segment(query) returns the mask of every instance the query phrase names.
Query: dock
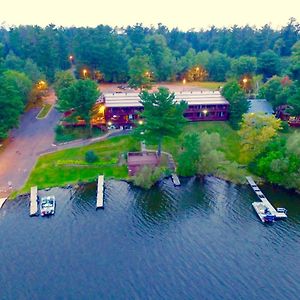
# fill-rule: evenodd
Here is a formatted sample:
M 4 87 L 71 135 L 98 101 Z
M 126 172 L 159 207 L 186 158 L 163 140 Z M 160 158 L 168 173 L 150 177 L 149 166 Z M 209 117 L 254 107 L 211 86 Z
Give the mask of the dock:
M 181 184 L 179 179 L 176 173 L 172 173 L 171 176 L 173 182 L 175 186 L 180 186 Z
M 103 200 L 104 192 L 104 177 L 103 175 L 99 175 L 98 177 L 97 190 L 97 197 L 96 208 L 104 208 Z
M 260 203 L 262 203 L 268 210 L 276 219 L 287 218 L 287 216 L 286 212 L 276 210 L 268 200 L 257 185 L 256 184 L 252 178 L 253 177 L 246 177 L 247 180 L 250 185 L 258 197 L 261 201 L 262 202 L 254 202 L 252 205 L 257 210 L 258 205 Z M 259 203 L 256 204 L 254 206 L 254 203 Z
M 37 186 L 33 186 L 35 187 L 31 187 L 30 198 L 30 216 L 34 216 L 37 215 L 38 211 L 38 204 L 37 200 L 38 200 L 37 190 Z

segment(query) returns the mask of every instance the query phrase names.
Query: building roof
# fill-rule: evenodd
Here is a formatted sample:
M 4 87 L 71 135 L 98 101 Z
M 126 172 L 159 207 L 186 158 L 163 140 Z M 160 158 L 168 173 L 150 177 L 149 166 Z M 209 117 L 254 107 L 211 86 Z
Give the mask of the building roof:
M 273 114 L 274 112 L 271 104 L 265 99 L 249 99 L 250 107 L 248 111 L 249 113 L 253 112 L 254 113 L 261 112 L 267 114 Z
M 204 92 L 196 91 L 198 92 L 192 91 L 194 92 L 187 92 L 175 93 L 175 101 L 179 101 L 184 100 L 190 105 L 218 105 L 216 104 L 223 105 L 229 105 L 229 102 L 218 92 L 202 91 Z M 138 93 L 108 93 L 104 95 L 105 99 L 105 103 L 106 107 L 142 107 Z

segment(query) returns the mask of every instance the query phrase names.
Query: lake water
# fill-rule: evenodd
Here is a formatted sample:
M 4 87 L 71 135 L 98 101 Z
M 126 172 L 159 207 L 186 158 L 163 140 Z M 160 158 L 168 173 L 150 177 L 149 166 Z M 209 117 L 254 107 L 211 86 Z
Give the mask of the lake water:
M 250 204 L 258 199 L 249 186 L 237 186 L 209 176 L 203 183 L 194 178 L 184 179 L 181 187 L 175 189 L 169 179 L 148 191 L 144 191 L 124 182 L 111 180 L 106 182 L 104 210 L 95 210 L 96 184 L 91 184 L 77 190 L 57 189 L 41 191 L 40 195 L 55 195 L 57 200 L 56 214 L 50 218 L 29 217 L 29 200 L 20 199 L 6 203 L 0 212 L 0 299 L 260 299 L 300 299 L 300 196 L 263 185 L 262 190 L 276 207 L 287 207 L 289 218 L 284 221 L 278 221 L 269 226 L 261 223 Z

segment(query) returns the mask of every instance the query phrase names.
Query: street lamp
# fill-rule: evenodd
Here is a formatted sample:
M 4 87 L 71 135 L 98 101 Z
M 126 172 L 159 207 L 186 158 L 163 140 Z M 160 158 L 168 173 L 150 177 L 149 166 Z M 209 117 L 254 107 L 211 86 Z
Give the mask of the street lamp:
M 138 123 L 140 125 L 144 124 L 143 123 L 143 120 L 139 120 Z
M 83 69 L 83 74 L 84 78 L 86 78 L 87 72 L 87 70 L 85 69 Z

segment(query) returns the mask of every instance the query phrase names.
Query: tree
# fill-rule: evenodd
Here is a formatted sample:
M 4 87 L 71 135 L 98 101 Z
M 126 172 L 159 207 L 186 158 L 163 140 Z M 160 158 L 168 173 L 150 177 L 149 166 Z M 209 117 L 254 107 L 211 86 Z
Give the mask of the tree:
M 230 59 L 227 57 L 228 56 L 217 51 L 216 51 L 211 54 L 207 67 L 207 69 L 208 73 L 211 80 L 220 82 L 225 81 L 226 77 L 226 74 L 230 68 Z
M 54 89 L 57 95 L 59 95 L 59 93 L 62 89 L 70 87 L 76 80 L 70 71 L 59 71 L 55 73 Z
M 292 108 L 289 109 L 289 113 L 293 116 L 300 116 L 300 85 L 298 88 L 297 86 L 295 93 L 292 94 L 287 101 L 288 105 Z
M 98 90 L 98 85 L 93 81 L 88 79 L 86 80 L 78 80 L 74 82 L 67 88 L 63 88 L 59 94 L 58 103 L 59 109 L 63 111 L 68 111 L 66 110 L 74 109 L 74 117 L 78 116 L 85 120 L 86 124 L 91 126 L 90 122 L 92 109 L 96 102 L 100 94 Z
M 205 130 L 200 137 L 200 156 L 197 165 L 197 174 L 206 175 L 213 174 L 217 174 L 218 169 L 221 169 L 226 162 L 224 153 L 218 150 L 221 145 L 220 135 L 218 133 L 214 133 L 208 134 Z
M 161 156 L 161 149 L 163 138 L 167 136 L 172 137 L 177 137 L 181 133 L 183 125 L 187 120 L 182 116 L 187 107 L 186 102 L 182 101 L 178 103 L 174 102 L 175 94 L 170 92 L 167 88 L 160 87 L 157 92 L 150 93 L 146 91 L 141 92 L 139 96 L 141 100 L 140 103 L 145 107 L 141 115 L 144 120 L 143 124 L 137 126 L 135 133 L 140 138 L 142 138 L 158 144 L 158 155 Z
M 231 71 L 235 77 L 236 76 L 238 78 L 244 75 L 251 75 L 251 76 L 255 74 L 257 67 L 257 61 L 256 57 L 245 56 L 241 56 L 241 57 L 232 60 L 231 63 Z
M 3 79 L 6 83 L 8 85 L 14 89 L 16 94 L 20 97 L 24 105 L 26 105 L 29 99 L 31 90 L 33 86 L 33 82 L 23 73 L 16 71 L 10 70 L 8 70 L 3 73 Z
M 130 87 L 143 89 L 144 88 L 150 88 L 151 86 L 151 73 L 150 66 L 149 57 L 145 55 L 141 55 L 143 54 L 139 48 L 136 52 L 135 56 L 130 59 L 129 62 L 129 76 L 130 78 L 128 83 Z
M 240 86 L 237 81 L 231 81 L 227 83 L 226 83 L 222 91 L 222 95 L 228 100 L 230 104 L 229 111 L 230 116 L 229 117 L 229 122 L 231 126 L 235 129 L 239 129 L 239 124 L 242 119 L 243 114 L 247 113 L 247 112 L 249 108 L 249 103 L 246 98 L 244 92 Z
M 239 132 L 238 132 L 241 138 L 241 161 L 248 163 L 261 153 L 266 147 L 272 138 L 276 136 L 279 129 L 281 129 L 281 120 L 276 118 L 272 115 L 266 115 L 262 113 L 249 113 L 243 115 L 243 118 Z
M 18 127 L 20 114 L 23 112 L 24 106 L 22 99 L 21 93 L 11 84 L 10 80 L 7 80 L 6 76 L 1 76 L 0 79 L 0 139 L 6 138 L 8 134 L 9 130 L 17 126 Z
M 198 163 L 200 156 L 200 137 L 198 133 L 192 133 L 184 136 L 184 140 L 182 146 L 183 150 L 180 154 L 178 160 L 178 173 L 183 176 L 192 176 L 196 174 L 197 173 L 197 169 Z
M 259 71 L 263 75 L 265 79 L 268 79 L 277 74 L 278 75 L 280 71 L 280 61 L 279 57 L 275 52 L 271 50 L 267 50 L 260 55 L 258 59 L 258 73 Z
M 300 41 L 297 41 L 292 48 L 292 52 L 291 61 L 290 67 L 293 79 L 298 80 L 300 83 Z

